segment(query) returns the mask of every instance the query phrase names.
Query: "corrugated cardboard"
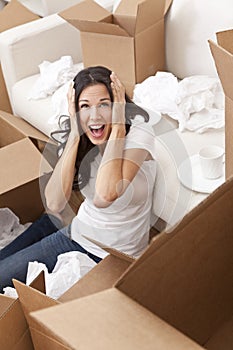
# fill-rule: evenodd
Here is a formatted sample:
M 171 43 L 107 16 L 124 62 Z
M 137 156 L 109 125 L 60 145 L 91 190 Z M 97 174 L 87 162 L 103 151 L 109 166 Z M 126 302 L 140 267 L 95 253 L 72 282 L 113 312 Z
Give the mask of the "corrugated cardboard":
M 68 349 L 85 349 L 92 348 L 91 344 L 95 344 L 95 349 L 153 350 L 176 349 L 215 349 L 228 350 L 232 349 L 233 339 L 233 219 L 232 211 L 233 195 L 233 178 L 231 178 L 193 210 L 169 233 L 164 232 L 154 239 L 142 257 L 135 261 L 117 282 L 113 288 L 63 304 L 31 313 L 32 318 L 48 337 L 52 336 Z
M 6 30 L 16 26 L 22 24 L 41 18 L 30 11 L 20 3 L 16 0 L 12 0 L 8 4 L 7 3 L 0 12 L 0 33 Z M 1 65 L 0 67 L 0 89 L 1 93 L 0 104 L 0 109 L 11 113 L 12 111 L 8 95 L 6 88 L 5 81 L 2 72 Z
M 226 163 L 226 177 L 233 175 L 233 144 L 232 140 L 233 126 L 233 87 L 232 83 L 233 79 L 233 30 L 226 30 L 228 31 L 218 32 L 217 37 L 218 44 L 217 44 L 210 40 L 209 42 L 211 51 L 213 56 L 218 74 L 221 81 L 222 85 L 225 95 L 225 141 Z
M 48 138 L 23 120 L 8 113 L 0 111 L 0 161 L 1 165 L 0 182 L 0 207 L 9 207 L 20 219 L 21 223 L 34 221 L 44 210 L 43 202 L 41 198 L 40 187 L 40 181 L 42 181 L 44 174 L 51 172 L 52 168 L 37 148 L 39 142 L 45 143 Z
M 33 287 L 28 286 L 16 280 L 13 281 L 18 294 L 21 305 L 30 328 L 32 338 L 35 349 L 51 350 L 56 349 L 68 349 L 58 341 L 51 335 L 47 336 L 47 334 L 43 331 L 43 327 L 38 326 L 30 316 L 30 312 L 39 310 L 57 305 L 88 295 L 93 294 L 112 287 L 119 278 L 135 260 L 112 249 L 107 249 L 110 254 L 98 264 L 57 300 L 54 300 L 44 294 L 46 292 L 40 292 Z M 43 271 L 38 278 L 39 279 L 43 278 Z
M 122 0 L 118 7 L 113 15 L 93 1 L 91 0 L 86 0 L 68 10 L 60 13 L 61 16 L 81 31 L 81 40 L 84 66 L 103 65 L 116 72 L 126 88 L 129 95 L 132 96 L 135 83 L 139 83 L 149 76 L 154 75 L 156 71 L 165 69 L 164 27 L 164 17 L 170 5 L 171 1 L 159 0 Z
M 0 327 L 1 331 L 0 336 L 0 350 L 32 350 L 34 349 L 27 323 L 20 303 L 18 298 L 16 299 L 11 298 L 4 295 L 0 294 Z M 41 292 L 45 290 L 43 281 L 40 277 L 36 279 L 31 283 L 31 287 L 40 290 Z

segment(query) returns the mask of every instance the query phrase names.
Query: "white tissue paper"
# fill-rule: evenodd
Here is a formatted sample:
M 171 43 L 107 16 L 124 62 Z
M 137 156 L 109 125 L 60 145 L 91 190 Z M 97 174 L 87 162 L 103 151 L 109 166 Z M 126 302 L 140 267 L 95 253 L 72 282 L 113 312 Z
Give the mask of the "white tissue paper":
M 59 60 L 52 62 L 47 61 L 43 61 L 39 66 L 40 74 L 33 87 L 27 99 L 36 99 L 34 100 L 45 98 L 51 95 L 62 85 L 73 78 L 76 73 L 75 72 L 73 61 L 71 56 L 62 56 Z
M 224 93 L 219 79 L 203 75 L 190 76 L 180 81 L 171 73 L 167 72 L 157 72 L 154 76 L 150 76 L 141 83 L 136 85 L 134 91 L 133 101 L 153 111 L 157 111 L 162 114 L 166 114 L 178 121 L 180 131 L 188 130 L 200 133 L 212 128 L 220 128 L 224 127 Z
M 31 224 L 32 223 L 21 224 L 19 218 L 8 208 L 0 208 L 0 249 L 2 249 L 3 248 L 19 235 L 28 228 Z
M 62 115 L 69 115 L 68 110 L 68 105 L 67 94 L 71 83 L 72 83 L 73 79 L 79 71 L 80 71 L 84 68 L 83 63 L 79 63 L 79 64 L 74 65 L 73 71 L 73 75 L 70 80 L 69 80 L 62 85 L 57 88 L 52 95 L 52 96 L 51 100 L 54 113 L 53 114 L 48 120 L 48 123 L 51 124 L 58 123 L 59 117 Z
M 45 272 L 45 277 L 46 295 L 47 295 L 54 299 L 58 298 L 67 290 L 73 285 L 90 270 L 97 264 L 85 254 L 75 251 L 66 253 L 62 254 L 61 253 L 58 257 L 56 265 L 51 273 L 48 272 L 46 265 L 36 261 L 28 263 L 28 270 L 27 274 L 26 283 L 28 285 L 37 277 L 42 270 Z
M 33 280 L 38 276 L 41 271 L 44 271 L 45 279 L 46 295 L 54 299 L 58 299 L 62 294 L 71 287 L 82 277 L 97 264 L 90 258 L 87 255 L 77 251 L 67 252 L 58 256 L 57 262 L 52 272 L 50 274 L 45 264 L 37 262 L 38 261 L 29 262 L 28 267 L 26 281 L 26 285 L 30 285 Z M 5 287 L 3 290 L 5 295 L 16 298 L 18 296 L 15 288 L 9 287 Z

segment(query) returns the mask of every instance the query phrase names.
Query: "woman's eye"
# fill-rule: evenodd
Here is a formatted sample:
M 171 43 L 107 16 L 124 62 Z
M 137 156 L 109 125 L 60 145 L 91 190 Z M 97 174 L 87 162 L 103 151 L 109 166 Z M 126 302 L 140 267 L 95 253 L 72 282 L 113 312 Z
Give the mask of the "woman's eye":
M 99 107 L 102 108 L 110 108 L 110 104 L 106 102 L 104 102 L 100 104 Z
M 88 109 L 89 107 L 89 105 L 87 104 L 82 104 L 80 107 L 80 109 Z

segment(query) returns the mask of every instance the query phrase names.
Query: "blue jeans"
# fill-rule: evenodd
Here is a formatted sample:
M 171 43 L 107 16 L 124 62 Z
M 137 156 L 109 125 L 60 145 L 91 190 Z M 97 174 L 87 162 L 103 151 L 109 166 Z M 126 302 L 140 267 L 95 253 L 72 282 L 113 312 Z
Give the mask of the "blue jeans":
M 87 255 L 97 263 L 102 259 L 88 252 L 81 246 L 70 238 L 69 230 L 70 226 L 62 227 L 61 223 L 58 218 L 46 214 L 44 214 L 26 230 L 8 245 L 1 250 L 0 251 L 0 293 L 2 293 L 5 286 L 13 286 L 12 279 L 13 278 L 25 283 L 27 274 L 28 264 L 31 261 L 37 261 L 43 263 L 47 266 L 49 272 L 51 272 L 56 264 L 58 255 L 71 251 L 79 251 Z

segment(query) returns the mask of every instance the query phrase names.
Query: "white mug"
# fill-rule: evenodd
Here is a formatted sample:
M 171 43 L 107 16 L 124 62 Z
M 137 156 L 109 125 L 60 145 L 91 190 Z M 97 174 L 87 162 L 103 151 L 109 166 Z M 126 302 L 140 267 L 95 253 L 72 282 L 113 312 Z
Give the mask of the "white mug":
M 224 165 L 224 153 L 225 153 L 223 148 L 215 145 L 210 145 L 202 148 L 199 152 L 199 156 L 201 168 L 202 173 L 203 177 L 210 179 L 215 179 L 220 177 L 223 175 Z

